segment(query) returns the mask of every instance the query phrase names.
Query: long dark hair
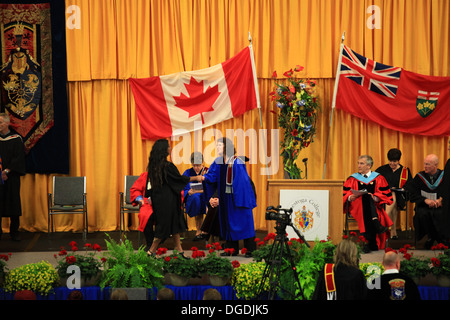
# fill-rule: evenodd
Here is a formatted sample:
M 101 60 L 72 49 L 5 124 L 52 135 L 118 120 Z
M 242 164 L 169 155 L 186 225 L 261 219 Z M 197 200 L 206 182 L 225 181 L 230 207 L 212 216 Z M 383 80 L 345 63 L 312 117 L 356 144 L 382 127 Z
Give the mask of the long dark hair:
M 151 184 L 153 189 L 155 186 L 156 188 L 161 187 L 166 179 L 166 171 L 165 169 L 168 163 L 167 158 L 169 154 L 168 150 L 169 146 L 169 143 L 167 139 L 159 139 L 154 144 L 150 153 L 148 165 L 147 169 Z

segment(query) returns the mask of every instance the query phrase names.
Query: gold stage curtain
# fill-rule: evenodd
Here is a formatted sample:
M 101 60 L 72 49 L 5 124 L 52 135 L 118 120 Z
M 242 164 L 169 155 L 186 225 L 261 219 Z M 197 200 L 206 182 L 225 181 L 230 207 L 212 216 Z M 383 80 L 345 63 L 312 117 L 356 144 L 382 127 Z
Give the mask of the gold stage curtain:
M 133 98 L 127 79 L 131 77 L 146 77 L 204 68 L 223 62 L 248 45 L 249 31 L 252 37 L 262 109 L 263 128 L 270 132 L 278 128 L 276 117 L 269 110 L 276 110 L 268 96 L 276 84 L 271 77 L 275 69 L 279 75 L 297 65 L 306 67 L 298 76 L 317 80 L 317 95 L 322 107 L 315 142 L 301 153 L 299 159 L 308 158 L 308 179 L 322 179 L 326 162 L 325 179 L 343 179 L 355 171 L 358 154 L 371 154 L 377 167 L 387 162 L 386 153 L 392 147 L 399 147 L 403 153 L 401 163 L 411 168 L 413 175 L 422 169 L 424 156 L 434 152 L 441 158 L 441 169 L 449 156 L 447 149 L 447 138 L 414 136 L 392 131 L 340 111 L 330 112 L 341 37 L 345 30 L 345 44 L 368 58 L 415 72 L 438 76 L 450 76 L 449 31 L 450 2 L 446 0 L 369 0 L 167 0 L 66 0 L 66 28 L 70 131 L 70 176 L 87 176 L 87 193 L 90 231 L 109 231 L 118 229 L 118 193 L 124 189 L 124 176 L 144 172 L 153 141 L 142 141 Z M 28 174 L 22 180 L 23 215 L 20 224 L 25 231 L 47 231 L 47 193 L 52 191 L 52 175 Z M 261 161 L 248 165 L 248 171 L 256 186 L 258 206 L 254 211 L 256 229 L 266 230 L 264 215 L 267 204 L 266 178 L 283 178 L 281 158 L 280 169 L 270 176 L 261 175 Z M 254 110 L 238 118 L 226 121 L 213 127 L 223 133 L 228 129 L 261 130 L 259 111 Z M 57 231 L 80 231 L 81 216 L 64 215 L 56 218 Z M 381 29 L 371 29 L 367 25 L 373 15 Z M 200 135 L 206 146 L 211 140 L 206 128 Z M 179 150 L 184 137 L 170 143 L 175 151 Z M 191 133 L 185 140 L 193 146 L 195 137 Z M 342 214 L 342 208 L 331 208 L 331 214 Z M 177 164 L 181 173 L 190 166 L 185 164 Z M 133 229 L 137 227 L 137 217 L 133 217 Z M 268 151 L 273 146 L 269 138 Z M 244 153 L 250 153 L 248 144 Z

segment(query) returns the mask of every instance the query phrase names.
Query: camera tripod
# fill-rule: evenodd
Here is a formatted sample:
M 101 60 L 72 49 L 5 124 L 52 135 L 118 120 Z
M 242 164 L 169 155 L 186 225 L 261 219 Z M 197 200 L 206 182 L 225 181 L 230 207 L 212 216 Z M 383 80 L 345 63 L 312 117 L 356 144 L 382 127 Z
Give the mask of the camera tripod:
M 286 234 L 286 226 L 291 226 L 299 237 L 309 248 L 309 245 L 296 227 L 289 222 L 283 219 L 282 221 L 276 220 L 276 227 L 275 225 L 276 235 L 266 263 L 267 264 L 263 273 L 262 280 L 259 290 L 259 297 L 262 297 L 266 281 L 269 281 L 269 289 L 267 293 L 269 300 L 273 300 L 276 296 L 278 289 L 283 290 L 291 295 L 294 299 L 301 298 L 304 300 L 304 294 L 299 279 L 288 242 L 289 241 Z M 292 273 L 299 289 L 299 293 L 296 295 L 280 285 L 280 278 L 283 266 L 284 259 L 287 259 Z

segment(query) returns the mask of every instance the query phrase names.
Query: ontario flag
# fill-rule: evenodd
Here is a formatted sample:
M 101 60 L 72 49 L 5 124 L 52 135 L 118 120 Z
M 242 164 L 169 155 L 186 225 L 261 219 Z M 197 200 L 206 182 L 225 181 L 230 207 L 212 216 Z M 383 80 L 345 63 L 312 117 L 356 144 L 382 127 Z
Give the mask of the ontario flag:
M 348 46 L 343 46 L 341 53 L 341 62 L 338 68 L 338 83 L 335 106 L 359 118 L 375 122 L 382 126 L 394 130 L 414 134 L 430 136 L 450 136 L 450 77 L 443 77 L 423 75 L 408 71 L 402 68 L 386 65 L 369 59 L 353 51 Z
M 134 97 L 141 130 L 141 139 L 154 140 L 192 131 L 213 125 L 231 118 L 239 116 L 248 111 L 258 107 L 257 88 L 253 57 L 251 47 L 247 47 L 236 55 L 223 63 L 202 70 L 188 71 L 168 75 L 137 79 L 131 77 L 129 81 Z

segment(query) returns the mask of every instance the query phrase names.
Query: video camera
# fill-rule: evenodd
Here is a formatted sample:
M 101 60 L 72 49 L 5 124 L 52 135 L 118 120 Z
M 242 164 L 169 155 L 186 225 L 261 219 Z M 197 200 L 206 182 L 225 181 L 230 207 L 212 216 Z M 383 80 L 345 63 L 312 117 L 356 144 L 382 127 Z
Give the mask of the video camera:
M 293 211 L 292 208 L 288 209 L 284 209 L 279 206 L 275 207 L 273 206 L 269 206 L 268 208 L 267 206 L 265 218 L 267 220 L 272 220 L 284 223 L 287 225 L 290 225 L 292 220 L 291 219 L 291 215 Z

